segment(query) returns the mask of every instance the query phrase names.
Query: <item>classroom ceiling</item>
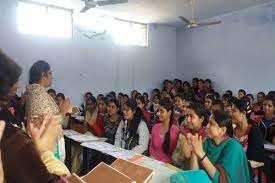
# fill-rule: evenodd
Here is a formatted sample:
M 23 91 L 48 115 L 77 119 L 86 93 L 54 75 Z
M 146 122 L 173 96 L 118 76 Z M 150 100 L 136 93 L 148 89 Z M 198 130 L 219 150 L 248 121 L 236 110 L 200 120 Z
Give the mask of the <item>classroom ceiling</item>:
M 98 7 L 96 9 L 91 9 L 86 13 L 91 15 L 94 11 L 99 11 L 111 16 L 122 19 L 139 22 L 146 23 L 154 23 L 168 25 L 178 27 L 182 25 L 182 23 L 177 16 L 184 16 L 188 18 L 191 17 L 191 8 L 190 0 L 127 0 L 130 1 L 126 4 L 111 5 L 102 7 Z M 203 20 L 220 15 L 262 4 L 270 2 L 275 0 L 197 0 L 196 15 L 198 18 Z M 80 0 L 34 0 L 36 1 L 50 3 L 79 11 L 83 8 L 84 2 Z

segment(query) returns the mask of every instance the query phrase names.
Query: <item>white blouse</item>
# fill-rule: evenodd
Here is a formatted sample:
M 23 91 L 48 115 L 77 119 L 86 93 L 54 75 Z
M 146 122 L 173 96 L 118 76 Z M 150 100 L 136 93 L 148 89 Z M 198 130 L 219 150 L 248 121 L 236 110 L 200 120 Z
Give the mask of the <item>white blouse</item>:
M 137 134 L 139 135 L 139 145 L 136 146 L 131 150 L 134 151 L 137 153 L 141 154 L 147 150 L 148 148 L 149 141 L 150 135 L 148 128 L 146 124 L 147 123 L 142 120 L 141 120 L 137 130 Z M 125 124 L 125 121 L 122 120 L 119 125 L 115 136 L 115 142 L 114 144 L 115 146 L 124 148 L 125 146 L 125 141 L 122 140 L 123 132 L 123 128 Z

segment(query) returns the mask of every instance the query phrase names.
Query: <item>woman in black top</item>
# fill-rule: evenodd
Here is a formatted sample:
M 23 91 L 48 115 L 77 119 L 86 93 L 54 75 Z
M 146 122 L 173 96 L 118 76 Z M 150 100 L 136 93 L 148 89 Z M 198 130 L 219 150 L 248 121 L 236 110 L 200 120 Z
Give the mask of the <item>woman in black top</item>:
M 122 117 L 120 114 L 120 110 L 119 101 L 116 99 L 110 99 L 108 102 L 107 110 L 107 114 L 104 117 L 104 137 L 107 138 L 107 142 L 111 144 L 114 144 L 115 139 L 115 135 L 119 124 L 122 119 Z
M 252 110 L 249 104 L 249 101 L 244 99 L 234 101 L 232 112 L 232 119 L 234 124 L 236 124 L 236 128 L 234 130 L 234 136 L 242 145 L 245 151 L 246 151 L 247 159 L 265 163 L 265 172 L 267 176 L 268 180 L 269 180 L 270 169 L 264 149 L 263 140 L 261 132 L 258 126 L 254 125 L 253 121 L 248 118 L 248 117 L 252 111 Z

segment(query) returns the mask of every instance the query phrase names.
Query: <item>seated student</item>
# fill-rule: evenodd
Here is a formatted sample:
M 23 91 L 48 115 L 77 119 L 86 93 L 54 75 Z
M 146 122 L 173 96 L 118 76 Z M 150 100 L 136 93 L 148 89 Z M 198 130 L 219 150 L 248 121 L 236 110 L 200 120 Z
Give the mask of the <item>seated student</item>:
M 249 99 L 250 108 L 253 109 L 254 105 L 254 98 L 253 94 L 247 94 L 245 97 Z
M 249 183 L 250 179 L 248 165 L 246 156 L 241 145 L 237 140 L 233 138 L 233 134 L 232 121 L 230 115 L 227 113 L 219 110 L 213 112 L 210 118 L 209 123 L 207 127 L 209 132 L 209 138 L 203 142 L 202 137 L 197 134 L 196 135 L 188 134 L 187 138 L 193 149 L 191 157 L 191 169 L 197 169 L 201 168 L 205 170 L 214 183 L 219 183 L 223 182 L 234 183 L 238 182 L 245 183 Z
M 84 95 L 84 101 L 81 105 L 80 110 L 82 114 L 80 115 L 85 116 L 85 114 L 87 110 L 86 102 L 88 98 L 90 98 L 94 95 L 90 92 L 86 92 Z
M 271 143 L 275 143 L 275 97 L 272 96 L 268 94 L 264 100 L 263 104 L 264 118 L 260 121 L 259 126 L 260 129 L 264 140 L 265 140 Z
M 133 90 L 131 93 L 131 99 L 135 100 L 136 98 L 136 94 L 139 92 L 137 90 Z
M 62 106 L 61 105 L 65 100 L 65 95 L 62 93 L 58 93 L 56 96 L 55 100 L 58 106 Z
M 107 138 L 107 143 L 114 144 L 115 140 L 115 136 L 117 131 L 117 129 L 121 120 L 122 120 L 122 116 L 120 114 L 120 108 L 119 103 L 117 99 L 110 99 L 108 102 L 107 110 L 107 114 L 104 117 L 104 137 Z
M 228 90 L 224 93 L 229 95 L 232 96 L 233 96 L 233 92 L 230 90 Z
M 230 113 L 228 114 L 232 115 L 233 105 L 234 101 L 239 99 L 237 99 L 237 98 L 227 94 L 223 96 L 224 111 Z
M 99 114 L 99 112 L 97 106 L 97 102 L 95 98 L 96 97 L 90 97 L 92 98 L 88 98 L 86 102 L 87 110 L 85 117 L 85 123 L 87 123 L 89 129 L 95 136 L 102 137 L 104 132 L 103 121 L 103 116 Z
M 121 121 L 118 127 L 115 137 L 115 146 L 123 148 L 128 150 L 132 150 L 140 154 L 145 153 L 148 149 L 149 140 L 150 136 L 148 128 L 146 124 L 147 123 L 142 120 L 142 114 L 135 101 L 131 99 L 129 99 L 124 105 L 123 114 L 125 119 Z
M 200 80 L 196 77 L 192 79 L 192 84 L 191 89 L 192 87 L 192 93 L 197 94 L 198 92 L 198 80 Z
M 98 107 L 98 111 L 100 115 L 105 116 L 105 115 L 107 112 L 107 98 L 104 97 L 104 98 L 97 100 Z
M 56 98 L 56 91 L 54 89 L 50 89 L 46 91 L 48 92 L 47 93 L 54 99 Z
M 115 98 L 116 100 L 116 93 L 113 91 L 112 90 L 109 94 L 110 97 L 111 95 L 111 98 Z
M 216 91 L 213 90 L 212 81 L 210 79 L 206 79 L 205 82 L 205 86 L 204 87 L 207 93 L 210 93 L 212 94 Z
M 161 123 L 154 125 L 153 130 L 152 128 L 151 141 L 149 150 L 150 154 L 150 157 L 156 159 L 165 163 L 172 163 L 172 155 L 176 147 L 177 140 L 178 138 L 179 130 L 177 126 L 173 124 L 173 112 L 174 108 L 173 104 L 170 100 L 169 98 L 163 98 L 159 103 L 159 109 L 157 114 Z
M 158 108 L 159 102 L 161 98 L 161 96 L 159 95 L 155 95 L 152 100 L 152 104 L 149 110 L 151 113 L 156 114 L 156 112 Z
M 254 122 L 248 118 L 248 117 L 252 111 L 249 107 L 249 102 L 245 100 L 241 99 L 243 100 L 237 100 L 234 102 L 232 114 L 232 120 L 235 125 L 236 123 L 236 127 L 234 130 L 234 137 L 242 144 L 243 148 L 246 153 L 247 157 L 248 160 L 252 160 L 265 163 L 265 170 L 268 179 L 270 178 L 269 175 L 269 170 L 267 162 L 266 164 L 266 159 L 263 142 L 262 137 L 262 135 L 258 126 L 253 124 L 255 123 Z
M 5 121 L 5 129 L 1 141 L 1 156 L 3 167 L 3 179 L 7 182 L 31 182 L 54 183 L 61 179 L 61 176 L 69 176 L 70 173 L 64 164 L 55 157 L 51 150 L 56 144 L 56 139 L 59 134 L 59 120 L 55 117 L 48 115 L 41 123 L 44 128 L 38 129 L 32 125 L 30 125 L 29 132 L 30 136 L 25 132 L 19 128 L 15 127 L 12 123 Z M 18 64 L 8 57 L 0 50 L 0 99 L 6 98 L 12 93 L 16 93 L 19 85 L 18 80 L 22 71 Z M 0 120 L 4 120 L 5 116 L 1 116 Z
M 175 95 L 179 94 L 180 91 L 182 91 L 182 81 L 178 79 L 175 79 L 174 82 Z
M 183 95 L 184 95 L 189 98 L 191 99 L 193 96 L 192 89 L 191 91 L 191 86 L 189 82 L 185 81 L 183 84 Z
M 246 91 L 244 89 L 240 89 L 238 92 L 238 99 L 241 99 L 246 96 Z
M 123 111 L 125 103 L 129 100 L 129 96 L 126 94 L 124 94 L 124 95 L 121 102 L 120 107 L 121 107 L 121 111 Z
M 177 143 L 177 147 L 173 154 L 173 163 L 177 166 L 181 168 L 186 170 L 190 169 L 190 163 L 192 147 L 188 142 L 187 139 L 187 134 L 189 133 L 196 134 L 196 133 L 200 135 L 201 136 L 203 140 L 207 137 L 206 126 L 208 121 L 207 120 L 207 114 L 202 104 L 195 102 L 190 104 L 189 108 L 187 109 L 187 113 L 186 117 L 187 125 L 183 130 L 183 131 L 180 135 Z
M 257 95 L 257 104 L 256 102 L 254 106 L 257 106 L 261 108 L 262 109 L 263 108 L 263 104 L 265 97 L 265 93 L 263 92 L 258 92 Z
M 156 88 L 154 89 L 153 89 L 151 97 L 152 95 L 154 97 L 156 95 L 160 95 L 160 90 Z
M 97 99 L 97 101 L 101 100 L 105 97 L 104 96 L 103 94 L 99 94 L 96 99 Z
M 214 100 L 211 107 L 211 114 L 213 111 L 220 110 L 224 110 L 224 106 L 222 101 L 217 99 L 218 100 Z
M 171 80 L 167 80 L 166 82 L 165 80 L 165 86 L 163 90 L 162 89 L 162 93 L 164 90 L 170 95 L 171 93 L 174 97 L 175 96 L 175 92 L 176 92 L 174 88 L 173 83 Z M 161 96 L 164 97 L 166 96 Z
M 198 91 L 196 96 L 195 94 L 195 100 L 199 102 L 204 103 L 205 97 L 207 92 L 204 88 L 205 83 L 204 80 L 200 79 L 198 82 Z
M 184 108 L 185 98 L 183 94 L 180 94 L 176 95 L 174 99 L 174 103 L 176 108 L 176 110 L 180 112 L 180 116 L 181 114 L 183 117 L 183 112 Z
M 145 107 L 147 107 L 150 102 L 148 93 L 146 92 L 144 92 L 142 96 L 144 97 L 145 103 L 146 104 Z
M 214 96 L 212 95 L 208 95 L 205 97 L 205 101 L 204 106 L 206 110 L 208 115 L 210 116 L 212 107 L 212 104 L 214 100 Z
M 146 102 L 143 96 L 139 96 L 136 98 L 136 102 L 139 109 L 141 110 L 143 119 L 144 119 L 148 126 L 149 127 L 151 127 L 151 117 L 152 117 L 150 112 L 146 110 Z
M 219 100 L 220 98 L 220 94 L 218 92 L 214 92 L 214 94 L 213 95 L 215 100 Z

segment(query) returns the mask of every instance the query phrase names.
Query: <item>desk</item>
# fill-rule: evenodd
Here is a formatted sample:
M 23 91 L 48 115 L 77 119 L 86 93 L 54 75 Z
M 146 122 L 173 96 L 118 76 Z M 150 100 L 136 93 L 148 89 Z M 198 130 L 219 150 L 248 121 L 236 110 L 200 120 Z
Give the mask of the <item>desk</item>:
M 165 163 L 158 161 L 148 157 L 144 156 L 144 157 L 136 162 L 138 164 L 151 169 L 154 170 L 154 174 L 152 179 L 152 183 L 169 183 L 170 181 L 170 177 L 177 172 L 177 171 L 169 169 L 170 168 L 165 167 Z
M 166 167 L 164 163 L 150 158 L 145 156 L 141 158 L 134 162 L 143 166 L 151 169 L 155 171 L 153 176 L 152 183 L 166 183 L 170 182 L 170 176 L 177 172 Z M 112 156 L 116 158 L 128 159 L 129 160 L 140 154 L 138 154 L 132 151 L 123 149 L 107 143 L 105 142 L 93 141 L 95 142 L 85 142 L 80 145 L 86 148 L 96 150 L 105 154 L 111 155 Z
M 72 154 L 72 150 L 71 148 L 73 143 L 75 143 L 79 145 L 84 142 L 97 141 L 101 141 L 106 139 L 102 138 L 99 138 L 93 135 L 88 133 L 82 134 L 77 132 L 73 130 L 63 130 L 63 133 L 65 137 L 66 149 L 66 159 L 65 161 L 67 166 L 71 171 L 72 160 L 71 158 Z M 87 162 L 85 161 L 83 161 L 84 165 L 84 167 L 87 167 Z M 83 155 L 87 156 L 87 152 L 83 152 Z

